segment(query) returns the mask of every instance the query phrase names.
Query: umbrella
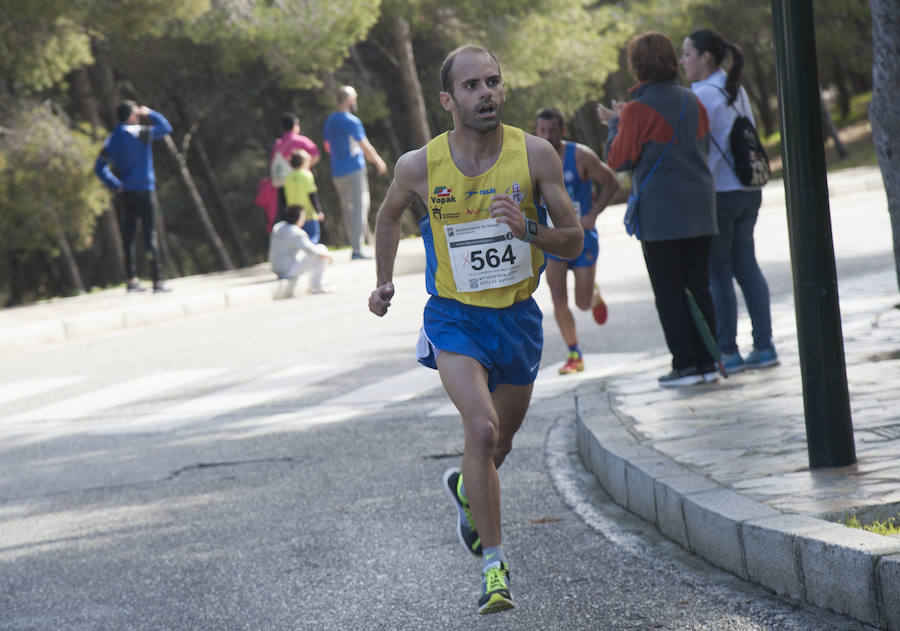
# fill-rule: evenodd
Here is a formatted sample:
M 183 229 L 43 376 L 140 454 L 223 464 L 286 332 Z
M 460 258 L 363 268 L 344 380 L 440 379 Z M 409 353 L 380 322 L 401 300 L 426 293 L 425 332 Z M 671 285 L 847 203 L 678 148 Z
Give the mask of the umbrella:
M 707 351 L 716 363 L 719 371 L 726 379 L 728 376 L 721 358 L 721 353 L 715 338 L 691 291 L 685 286 L 686 300 L 691 317 Z

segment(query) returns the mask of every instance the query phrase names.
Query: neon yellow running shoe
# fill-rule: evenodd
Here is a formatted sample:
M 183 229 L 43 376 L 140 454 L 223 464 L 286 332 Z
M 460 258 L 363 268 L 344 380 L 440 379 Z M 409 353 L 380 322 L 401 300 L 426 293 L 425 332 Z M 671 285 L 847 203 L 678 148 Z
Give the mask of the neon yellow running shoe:
M 514 607 L 509 588 L 509 566 L 505 563 L 497 563 L 487 567 L 483 575 L 483 594 L 479 600 L 479 613 L 484 614 L 500 612 Z
M 467 499 L 460 491 L 462 475 L 458 468 L 450 468 L 445 471 L 443 477 L 443 488 L 452 501 L 457 510 L 457 533 L 460 541 L 465 549 L 476 556 L 483 556 L 482 544 L 475 525 Z

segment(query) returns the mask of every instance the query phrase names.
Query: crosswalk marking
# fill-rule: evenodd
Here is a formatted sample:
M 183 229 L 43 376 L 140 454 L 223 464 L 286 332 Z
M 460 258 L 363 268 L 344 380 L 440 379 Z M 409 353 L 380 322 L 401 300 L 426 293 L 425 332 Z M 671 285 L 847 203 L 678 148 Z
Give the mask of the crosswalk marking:
M 24 379 L 0 385 L 0 405 L 6 404 L 21 399 L 52 391 L 85 380 L 86 376 L 66 376 L 64 377 L 57 377 L 35 378 Z
M 80 394 L 0 419 L 0 429 L 8 436 L 32 434 L 32 438 L 73 433 L 124 434 L 138 432 L 164 432 L 215 420 L 216 426 L 225 429 L 261 429 L 274 426 L 297 428 L 340 422 L 422 396 L 441 387 L 439 372 L 416 365 L 409 369 L 313 405 L 300 405 L 297 409 L 268 413 L 264 410 L 241 411 L 293 395 L 302 395 L 303 389 L 357 368 L 332 365 L 298 365 L 167 406 L 162 400 L 154 412 L 125 418 L 107 411 L 143 400 L 151 400 L 158 395 L 222 373 L 224 369 L 162 371 Z M 563 376 L 558 375 L 559 362 L 545 366 L 537 376 L 533 399 L 550 398 L 572 389 L 584 380 L 603 377 L 644 356 L 634 353 L 586 354 L 584 372 Z M 0 386 L 0 405 L 19 399 L 45 393 L 87 380 L 87 375 L 26 379 Z M 432 397 L 427 404 L 435 407 L 428 416 L 456 416 L 458 412 L 451 402 L 438 403 Z M 443 400 L 448 401 L 441 388 Z
M 190 400 L 149 416 L 139 418 L 129 424 L 131 430 L 136 431 L 142 428 L 169 429 L 189 423 L 201 422 L 227 413 L 261 404 L 298 391 L 304 387 L 324 381 L 350 369 L 345 367 L 314 365 L 300 365 L 235 386 Z
M 244 425 L 260 426 L 287 425 L 295 428 L 300 427 L 342 422 L 387 405 L 412 399 L 441 386 L 438 371 L 418 366 L 403 373 L 382 380 L 328 400 L 320 404 L 263 418 L 256 418 L 247 421 Z
M 212 376 L 222 371 L 216 369 L 206 370 L 186 370 L 164 371 L 116 384 L 21 413 L 5 419 L 7 423 L 12 424 L 40 421 L 68 421 L 80 419 L 105 410 L 155 396 L 181 386 Z
M 332 399 L 326 402 L 330 405 L 343 406 L 370 406 L 374 404 L 380 406 L 390 403 L 402 402 L 413 398 L 442 385 L 437 371 L 419 365 L 409 371 L 387 378 Z

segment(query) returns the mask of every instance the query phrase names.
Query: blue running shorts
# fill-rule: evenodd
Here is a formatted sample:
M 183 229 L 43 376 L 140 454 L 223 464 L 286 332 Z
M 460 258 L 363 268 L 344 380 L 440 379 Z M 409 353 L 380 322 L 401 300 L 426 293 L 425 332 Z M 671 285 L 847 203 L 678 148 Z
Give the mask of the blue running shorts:
M 590 267 L 596 264 L 599 252 L 599 243 L 598 234 L 596 229 L 584 230 L 584 241 L 583 250 L 577 258 L 573 259 L 564 259 L 545 252 L 545 257 L 549 259 L 567 261 L 569 269 L 580 267 Z
M 488 387 L 492 393 L 499 384 L 528 385 L 535 381 L 540 364 L 543 338 L 541 310 L 532 297 L 508 307 L 499 309 L 467 305 L 454 300 L 432 296 L 425 307 L 423 324 L 416 351 L 418 361 L 428 367 L 437 369 L 436 358 L 441 351 L 448 351 L 472 357 L 484 366 L 488 373 Z

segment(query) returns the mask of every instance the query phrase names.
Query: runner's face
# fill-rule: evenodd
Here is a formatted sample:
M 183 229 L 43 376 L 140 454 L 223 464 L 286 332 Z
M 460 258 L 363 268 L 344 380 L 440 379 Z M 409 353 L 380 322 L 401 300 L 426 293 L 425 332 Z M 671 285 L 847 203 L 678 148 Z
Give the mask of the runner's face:
M 480 132 L 493 130 L 499 126 L 502 104 L 505 99 L 505 92 L 498 65 L 490 56 L 484 53 L 471 52 L 473 53 L 462 53 L 455 61 L 452 69 L 454 90 L 452 96 L 452 111 L 456 112 L 461 125 Z
M 561 145 L 563 131 L 557 120 L 551 119 L 537 118 L 535 126 L 535 135 L 550 142 L 551 145 L 558 150 Z

